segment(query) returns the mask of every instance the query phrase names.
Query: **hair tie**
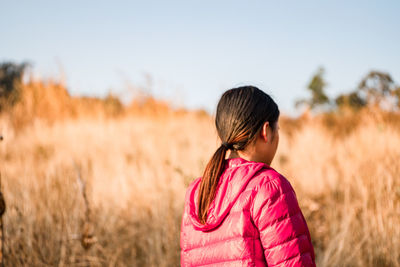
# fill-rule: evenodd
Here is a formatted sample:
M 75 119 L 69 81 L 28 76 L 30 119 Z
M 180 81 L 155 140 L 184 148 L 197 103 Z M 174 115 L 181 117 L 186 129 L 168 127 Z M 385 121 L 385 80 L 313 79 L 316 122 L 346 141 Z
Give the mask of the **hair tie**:
M 233 149 L 233 144 L 230 144 L 226 142 L 224 142 L 220 145 L 229 150 Z

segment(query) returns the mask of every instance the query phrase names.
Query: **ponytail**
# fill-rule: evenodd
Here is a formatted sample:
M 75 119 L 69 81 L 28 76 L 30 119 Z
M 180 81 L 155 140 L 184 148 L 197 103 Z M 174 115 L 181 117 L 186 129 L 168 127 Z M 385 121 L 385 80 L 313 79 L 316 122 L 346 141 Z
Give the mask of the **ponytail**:
M 198 199 L 198 214 L 199 220 L 202 224 L 206 224 L 209 206 L 215 196 L 217 186 L 225 164 L 225 157 L 226 153 L 229 148 L 224 142 L 216 151 L 207 165 L 200 183 Z
M 279 117 L 279 111 L 278 107 L 271 97 L 259 89 L 253 86 L 244 86 L 227 90 L 218 102 L 215 123 L 219 138 L 223 143 L 216 151 L 207 165 L 200 183 L 198 197 L 198 218 L 201 224 L 206 224 L 210 204 L 211 204 L 215 197 L 219 180 L 224 169 L 226 152 L 229 150 L 236 151 L 244 150 L 248 144 L 254 140 L 262 126 L 267 120 L 273 128 Z

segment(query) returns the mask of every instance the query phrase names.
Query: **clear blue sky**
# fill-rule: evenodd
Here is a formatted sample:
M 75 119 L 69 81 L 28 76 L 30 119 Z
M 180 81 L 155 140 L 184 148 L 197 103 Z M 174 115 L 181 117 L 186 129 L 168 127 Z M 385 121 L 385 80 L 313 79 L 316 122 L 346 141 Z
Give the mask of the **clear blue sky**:
M 190 108 L 204 108 L 213 112 L 221 92 L 231 87 L 246 84 L 254 84 L 273 95 L 283 111 L 294 113 L 293 103 L 296 99 L 307 96 L 306 86 L 314 72 L 322 65 L 326 70 L 327 92 L 330 96 L 353 89 L 364 75 L 372 69 L 389 72 L 396 82 L 400 83 L 400 1 L 234 1 L 61 1 L 0 1 L 0 61 L 10 60 L 18 62 L 27 60 L 33 63 L 35 73 L 45 77 L 59 77 L 59 66 L 62 65 L 70 93 L 103 96 L 110 90 L 119 95 L 125 95 L 127 81 L 134 85 L 146 85 L 145 73 L 150 74 L 153 79 L 152 94 L 169 99 Z

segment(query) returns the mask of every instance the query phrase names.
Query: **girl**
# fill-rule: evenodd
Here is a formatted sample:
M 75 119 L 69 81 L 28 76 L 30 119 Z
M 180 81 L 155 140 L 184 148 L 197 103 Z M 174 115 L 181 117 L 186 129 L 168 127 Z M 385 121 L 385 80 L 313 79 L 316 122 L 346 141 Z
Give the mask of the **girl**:
M 270 96 L 252 85 L 226 90 L 218 103 L 215 122 L 218 134 L 222 142 L 207 165 L 203 175 L 192 183 L 187 190 L 181 229 L 181 266 L 315 266 L 315 258 L 308 227 L 298 204 L 295 193 L 287 179 L 270 167 L 276 152 L 279 141 L 279 108 Z

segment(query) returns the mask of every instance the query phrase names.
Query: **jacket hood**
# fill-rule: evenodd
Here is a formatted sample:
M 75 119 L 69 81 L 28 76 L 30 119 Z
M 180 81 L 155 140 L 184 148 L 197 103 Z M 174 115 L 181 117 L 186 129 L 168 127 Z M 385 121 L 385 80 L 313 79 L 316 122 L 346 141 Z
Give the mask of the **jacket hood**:
M 218 227 L 229 213 L 233 205 L 236 201 L 238 197 L 244 190 L 251 179 L 263 168 L 268 167 L 266 164 L 251 161 L 247 161 L 241 158 L 233 158 L 226 161 L 223 172 L 220 178 L 217 189 L 215 198 L 210 205 L 206 224 L 201 224 L 198 218 L 198 194 L 201 177 L 195 180 L 188 189 L 187 201 L 189 202 L 189 214 L 192 224 L 196 230 L 207 231 L 213 230 L 213 229 Z

